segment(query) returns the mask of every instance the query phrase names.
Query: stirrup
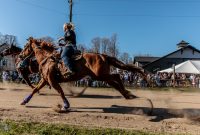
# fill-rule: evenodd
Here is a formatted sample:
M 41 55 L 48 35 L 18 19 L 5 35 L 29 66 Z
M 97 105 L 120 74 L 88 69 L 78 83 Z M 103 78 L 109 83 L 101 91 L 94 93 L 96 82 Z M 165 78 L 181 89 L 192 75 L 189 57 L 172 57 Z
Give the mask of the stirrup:
M 64 77 L 66 78 L 75 74 L 75 72 L 69 70 L 68 72 L 64 73 Z

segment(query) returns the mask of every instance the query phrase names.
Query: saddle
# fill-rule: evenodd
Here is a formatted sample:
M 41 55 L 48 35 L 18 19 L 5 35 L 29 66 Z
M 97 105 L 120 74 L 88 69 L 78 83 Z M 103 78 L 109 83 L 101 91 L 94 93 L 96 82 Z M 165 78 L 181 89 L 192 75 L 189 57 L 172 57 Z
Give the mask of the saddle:
M 48 60 L 55 62 L 56 62 L 56 66 L 57 64 L 56 68 L 58 72 L 56 73 L 58 73 L 57 76 L 59 78 L 64 74 L 62 73 L 66 72 L 67 68 L 65 67 L 63 61 L 62 62 L 61 55 L 58 53 L 53 53 L 53 54 L 45 58 L 45 59 L 39 64 L 44 65 L 47 61 Z M 73 59 L 75 61 L 77 61 L 83 58 L 83 55 L 80 50 L 75 50 L 75 52 L 73 56 L 70 58 Z
M 75 50 L 74 55 L 73 54 L 72 59 L 76 61 L 81 59 L 83 56 L 83 55 L 80 50 Z
M 74 55 L 72 55 L 71 59 L 73 59 L 75 61 L 80 60 L 83 56 L 83 55 L 80 50 L 75 50 Z M 49 56 L 49 57 L 55 61 L 57 61 L 61 62 L 62 61 L 61 58 L 61 54 L 59 53 L 53 53 L 53 54 Z

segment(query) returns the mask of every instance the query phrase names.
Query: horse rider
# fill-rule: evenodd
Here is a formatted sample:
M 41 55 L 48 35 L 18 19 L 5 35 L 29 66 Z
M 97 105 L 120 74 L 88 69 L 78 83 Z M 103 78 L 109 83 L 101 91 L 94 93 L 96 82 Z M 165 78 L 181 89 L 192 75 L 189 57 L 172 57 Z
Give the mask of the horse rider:
M 72 58 L 71 58 L 73 54 L 74 56 L 76 45 L 76 35 L 74 31 L 74 27 L 72 23 L 66 23 L 63 25 L 63 29 L 65 33 L 63 38 L 62 36 L 58 41 L 59 43 L 61 43 L 59 42 L 63 40 L 65 43 L 63 44 L 59 44 L 59 46 L 62 46 L 61 55 L 61 57 L 64 63 L 65 67 L 67 67 L 68 68 L 66 72 L 64 72 L 64 76 L 68 77 L 74 74 L 75 74 L 74 66 L 74 62 Z

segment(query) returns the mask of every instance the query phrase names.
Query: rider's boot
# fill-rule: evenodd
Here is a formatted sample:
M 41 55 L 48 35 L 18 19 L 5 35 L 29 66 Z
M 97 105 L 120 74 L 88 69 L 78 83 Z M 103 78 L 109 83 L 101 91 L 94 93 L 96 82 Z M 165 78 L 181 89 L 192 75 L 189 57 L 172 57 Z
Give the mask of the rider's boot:
M 65 71 L 63 75 L 65 76 L 63 77 L 67 77 L 68 78 L 70 76 L 74 75 L 76 73 L 72 71 L 73 70 L 67 69 L 66 73 Z

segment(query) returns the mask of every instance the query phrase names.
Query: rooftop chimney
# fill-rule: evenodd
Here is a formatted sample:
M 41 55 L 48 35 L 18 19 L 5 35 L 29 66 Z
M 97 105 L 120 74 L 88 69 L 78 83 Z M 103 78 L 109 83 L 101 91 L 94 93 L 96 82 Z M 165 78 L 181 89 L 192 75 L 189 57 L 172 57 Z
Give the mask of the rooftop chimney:
M 183 48 L 189 45 L 189 43 L 188 43 L 183 40 L 181 42 L 177 44 L 177 47 L 178 49 Z

